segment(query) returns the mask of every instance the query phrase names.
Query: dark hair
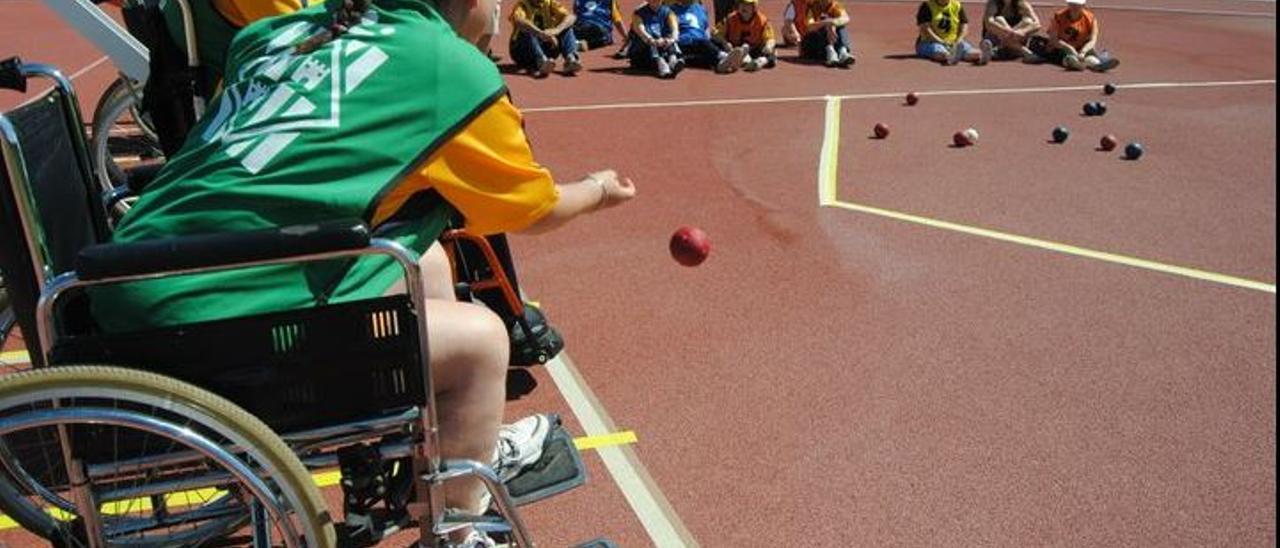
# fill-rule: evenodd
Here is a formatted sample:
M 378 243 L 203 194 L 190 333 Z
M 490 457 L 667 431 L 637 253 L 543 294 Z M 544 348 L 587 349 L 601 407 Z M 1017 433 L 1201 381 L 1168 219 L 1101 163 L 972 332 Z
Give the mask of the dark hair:
M 341 0 L 341 5 L 332 12 L 332 20 L 328 28 L 317 33 L 295 46 L 295 52 L 299 54 L 306 54 L 314 51 L 323 45 L 338 37 L 360 22 L 364 14 L 368 9 L 371 0 Z

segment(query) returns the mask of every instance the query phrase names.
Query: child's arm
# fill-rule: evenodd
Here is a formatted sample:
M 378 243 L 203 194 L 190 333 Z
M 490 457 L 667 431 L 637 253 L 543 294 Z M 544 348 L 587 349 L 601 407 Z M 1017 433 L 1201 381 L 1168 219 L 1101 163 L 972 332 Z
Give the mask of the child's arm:
M 1088 41 L 1080 48 L 1079 53 L 1083 54 L 1087 54 L 1091 52 L 1095 49 L 1100 30 L 1100 26 L 1095 18 L 1090 37 Z
M 842 27 L 847 25 L 850 21 L 850 17 L 848 13 L 847 9 L 841 9 L 838 17 L 831 19 L 826 19 L 829 25 L 836 27 Z
M 576 21 L 576 15 L 566 9 L 560 4 L 557 1 L 554 5 L 554 7 L 561 16 L 561 21 L 559 25 L 547 30 L 547 33 L 554 36 L 558 36 L 567 29 L 571 27 Z
M 644 44 L 652 46 L 656 41 L 654 37 L 650 36 L 645 27 L 641 18 L 637 16 L 633 16 L 631 31 L 637 35 Z
M 668 23 L 670 30 L 670 36 L 667 38 L 670 44 L 674 44 L 678 42 L 679 32 L 679 26 L 678 19 L 674 13 L 670 13 L 668 17 Z
M 531 20 L 529 20 L 522 5 L 518 4 L 513 10 L 510 19 L 517 30 L 524 30 L 540 37 L 545 37 L 546 33 L 535 25 Z
M 613 0 L 611 9 L 613 26 L 619 35 L 621 39 L 625 40 L 627 37 L 627 30 L 620 11 L 618 7 L 618 0 Z

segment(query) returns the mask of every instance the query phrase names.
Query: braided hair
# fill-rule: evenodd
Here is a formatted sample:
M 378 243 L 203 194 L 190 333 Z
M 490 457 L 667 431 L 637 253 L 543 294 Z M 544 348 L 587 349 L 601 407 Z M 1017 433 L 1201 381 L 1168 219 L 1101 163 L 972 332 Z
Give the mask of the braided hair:
M 369 8 L 371 0 L 341 0 L 341 5 L 331 13 L 332 20 L 328 28 L 320 31 L 295 46 L 295 53 L 302 54 L 311 53 L 323 45 L 335 39 L 345 33 L 352 27 L 360 23 L 364 14 Z

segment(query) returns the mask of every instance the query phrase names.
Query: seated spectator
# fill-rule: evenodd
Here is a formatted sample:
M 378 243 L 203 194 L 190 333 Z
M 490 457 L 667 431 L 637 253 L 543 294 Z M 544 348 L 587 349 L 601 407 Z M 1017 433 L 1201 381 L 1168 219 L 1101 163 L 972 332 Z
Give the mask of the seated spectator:
M 565 61 L 564 70 L 565 75 L 574 75 L 582 69 L 577 46 L 577 39 L 572 28 L 577 18 L 556 0 L 519 0 L 513 9 L 510 18 L 514 28 L 510 41 L 510 54 L 518 67 L 538 77 L 547 77 L 555 68 L 555 57 L 563 55 Z
M 1119 60 L 1111 56 L 1104 50 L 1100 51 L 1097 46 L 1100 31 L 1098 22 L 1093 12 L 1085 8 L 1086 0 L 1067 0 L 1067 7 L 1054 13 L 1048 31 L 1047 60 L 1073 71 L 1088 69 L 1098 72 L 1105 72 L 1119 66 Z
M 679 27 L 677 45 L 687 63 L 691 66 L 707 68 L 713 67 L 717 73 L 725 74 L 734 72 L 740 68 L 745 51 L 731 50 L 723 42 L 713 39 L 712 30 L 706 8 L 697 0 L 677 0 L 669 6 L 676 17 Z
M 836 0 L 810 0 L 805 12 L 806 19 L 804 25 L 805 31 L 800 40 L 801 57 L 824 62 L 829 67 L 849 67 L 856 61 L 851 52 L 852 47 L 847 28 L 850 18 L 844 7 Z
M 1034 54 L 1027 47 L 1031 37 L 1041 29 L 1041 24 L 1029 0 L 988 0 L 984 14 L 984 39 L 990 42 L 995 48 L 993 56 L 1000 59 L 1027 58 Z
M 684 63 L 678 46 L 679 26 L 675 13 L 661 0 L 646 0 L 644 4 L 635 10 L 628 42 L 628 56 L 631 67 L 641 70 L 654 71 L 659 78 L 667 79 L 675 77 L 683 69 Z
M 766 16 L 758 10 L 758 0 L 740 0 L 737 8 L 717 28 L 717 37 L 733 48 L 743 51 L 742 65 L 744 70 L 749 72 L 764 68 L 772 68 L 776 65 L 775 42 L 774 31 Z
M 968 29 L 968 18 L 960 0 L 924 0 L 918 10 L 916 18 L 919 29 L 916 45 L 916 52 L 919 57 L 934 60 L 950 66 L 962 60 L 970 61 L 977 65 L 984 65 L 991 59 L 992 45 L 984 40 L 981 48 L 975 48 L 964 39 Z
M 614 43 L 613 36 L 614 29 L 623 41 L 622 47 L 613 57 L 618 58 L 625 58 L 627 32 L 618 5 L 618 0 L 574 0 L 574 13 L 577 19 L 574 28 L 575 33 L 581 44 L 586 44 L 582 49 L 598 49 Z

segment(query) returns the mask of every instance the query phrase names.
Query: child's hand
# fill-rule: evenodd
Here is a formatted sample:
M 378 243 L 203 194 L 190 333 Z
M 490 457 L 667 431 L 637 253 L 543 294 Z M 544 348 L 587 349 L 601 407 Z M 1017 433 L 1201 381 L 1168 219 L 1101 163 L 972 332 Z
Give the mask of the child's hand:
M 620 179 L 614 170 L 605 170 L 589 174 L 588 178 L 597 181 L 601 186 L 602 190 L 601 201 L 597 204 L 596 209 L 602 209 L 616 206 L 632 199 L 636 193 L 636 188 L 629 178 Z

